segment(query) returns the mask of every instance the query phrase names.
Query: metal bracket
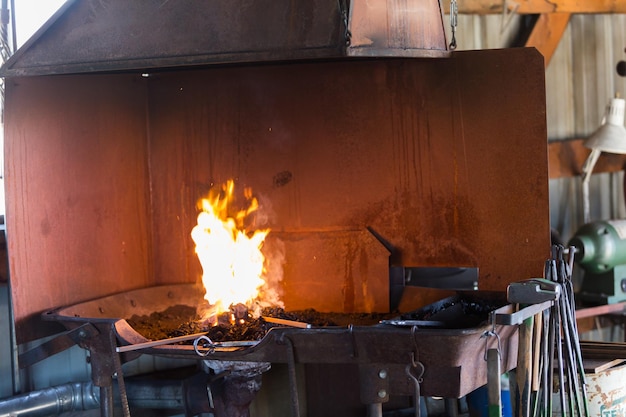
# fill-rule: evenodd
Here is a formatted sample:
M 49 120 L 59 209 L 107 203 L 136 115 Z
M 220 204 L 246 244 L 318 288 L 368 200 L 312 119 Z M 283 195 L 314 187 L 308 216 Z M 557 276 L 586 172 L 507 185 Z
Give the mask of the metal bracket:
M 91 323 L 86 323 L 77 328 L 61 334 L 46 342 L 34 348 L 19 355 L 18 362 L 21 369 L 29 367 L 36 363 L 67 349 L 77 344 L 79 345 L 86 340 L 100 333 Z
M 552 307 L 554 303 L 553 299 L 541 303 L 529 305 L 515 312 L 515 306 L 511 304 L 502 307 L 491 312 L 490 320 L 492 324 L 501 325 L 520 325 L 524 320 L 534 316 L 534 315 Z
M 410 286 L 465 291 L 463 290 L 473 291 L 478 290 L 479 267 L 415 267 L 393 266 L 389 268 L 390 282 L 389 294 L 390 300 L 390 310 L 393 311 L 398 307 L 405 287 Z

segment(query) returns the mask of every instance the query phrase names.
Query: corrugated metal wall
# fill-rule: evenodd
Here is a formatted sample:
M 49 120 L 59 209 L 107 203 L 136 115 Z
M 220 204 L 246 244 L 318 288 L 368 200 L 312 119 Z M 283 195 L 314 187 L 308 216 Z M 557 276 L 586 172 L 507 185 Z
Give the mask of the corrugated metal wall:
M 626 96 L 626 78 L 618 76 L 615 68 L 618 61 L 626 58 L 626 15 L 574 15 L 546 72 L 547 106 L 547 121 L 549 140 L 587 137 L 600 125 L 610 98 L 617 94 Z M 568 239 L 582 223 L 582 213 L 580 197 L 580 178 L 551 179 L 551 220 L 553 228 L 560 232 L 563 238 Z M 592 175 L 590 185 L 591 220 L 621 218 L 625 216 L 623 185 L 623 172 L 618 173 Z

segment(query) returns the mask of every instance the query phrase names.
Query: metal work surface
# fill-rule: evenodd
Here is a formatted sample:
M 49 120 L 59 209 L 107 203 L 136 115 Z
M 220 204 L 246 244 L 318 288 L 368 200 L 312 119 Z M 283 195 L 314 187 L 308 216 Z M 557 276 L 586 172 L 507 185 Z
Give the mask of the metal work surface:
M 142 349 L 135 352 L 185 359 L 287 363 L 292 357 L 297 363 L 376 365 L 388 370 L 394 394 L 411 395 L 412 390 L 405 368 L 414 361 L 424 365 L 422 394 L 458 398 L 486 383 L 486 364 L 484 360 L 485 349 L 498 345 L 495 338 L 486 338 L 485 333 L 494 329 L 486 322 L 470 328 L 454 328 L 455 324 L 463 321 L 458 312 L 447 318 L 447 328 L 424 328 L 379 324 L 370 326 L 320 327 L 307 329 L 289 328 L 273 328 L 259 341 L 252 345 L 234 342 L 228 347 L 218 347 L 210 352 L 200 351 L 207 356 L 199 356 L 192 345 L 168 344 Z M 124 346 L 142 343 L 148 341 L 124 320 L 135 314 L 141 315 L 164 310 L 173 304 L 196 306 L 203 302 L 202 293 L 195 285 L 183 284 L 151 287 L 127 292 L 51 311 L 45 314 L 45 319 L 61 322 L 70 330 L 89 322 L 105 333 L 113 325 L 119 345 Z M 516 327 L 496 326 L 495 330 L 499 335 L 503 364 L 507 370 L 513 368 L 517 357 L 517 344 Z M 481 295 L 486 300 L 492 302 L 489 295 Z M 94 347 L 86 338 L 85 344 Z M 481 296 L 475 295 L 475 299 L 480 300 Z

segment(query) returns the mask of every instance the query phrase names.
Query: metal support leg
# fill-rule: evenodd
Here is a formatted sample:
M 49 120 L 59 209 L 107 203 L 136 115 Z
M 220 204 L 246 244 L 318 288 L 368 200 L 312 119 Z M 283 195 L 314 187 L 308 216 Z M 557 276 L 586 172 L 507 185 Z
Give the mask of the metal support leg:
M 374 404 L 369 404 L 367 407 L 367 417 L 381 417 L 383 416 L 382 409 L 382 403 L 372 403 Z
M 113 417 L 114 413 L 113 390 L 112 385 L 108 386 L 100 386 L 100 413 L 101 417 Z

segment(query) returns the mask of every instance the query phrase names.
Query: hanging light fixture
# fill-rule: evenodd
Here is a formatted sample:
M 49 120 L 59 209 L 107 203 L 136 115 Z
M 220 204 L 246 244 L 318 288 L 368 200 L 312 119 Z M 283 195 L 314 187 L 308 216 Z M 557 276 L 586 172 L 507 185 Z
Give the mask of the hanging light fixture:
M 626 130 L 624 126 L 624 115 L 626 100 L 616 97 L 611 99 L 601 126 L 585 141 L 584 146 L 591 149 L 591 152 L 584 164 L 582 170 L 583 213 L 584 223 L 588 223 L 590 219 L 589 188 L 589 179 L 595 165 L 601 153 L 604 152 L 618 154 L 626 154 Z

